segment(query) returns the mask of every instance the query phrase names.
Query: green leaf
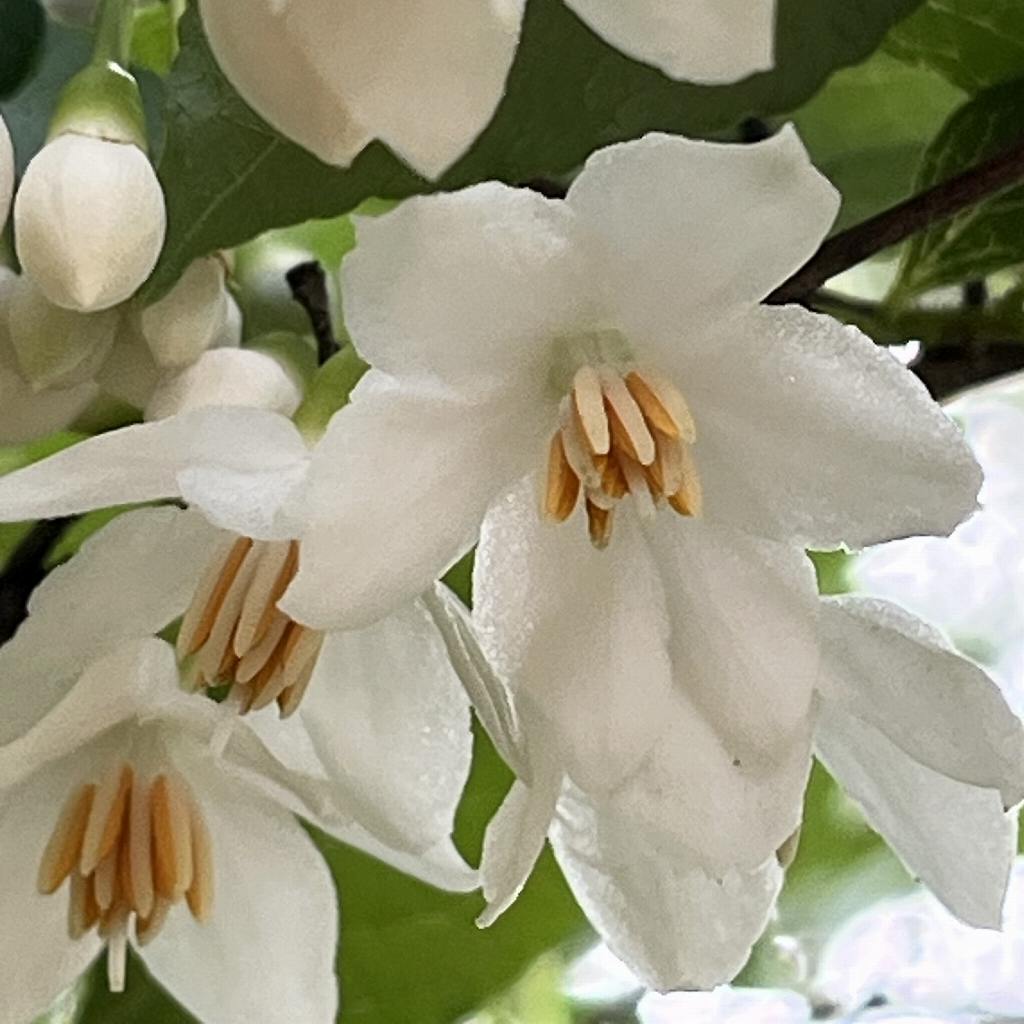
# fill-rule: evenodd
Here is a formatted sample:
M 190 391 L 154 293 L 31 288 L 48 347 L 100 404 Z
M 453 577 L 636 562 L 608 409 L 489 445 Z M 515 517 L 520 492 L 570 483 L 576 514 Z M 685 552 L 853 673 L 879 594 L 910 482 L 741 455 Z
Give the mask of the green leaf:
M 1024 185 L 1009 189 L 914 237 L 906 249 L 890 299 L 898 303 L 930 289 L 982 277 L 1024 260 Z M 916 186 L 919 191 L 938 184 L 1019 142 L 1024 135 L 1024 122 L 1019 115 L 1024 101 L 1024 78 L 984 91 L 954 113 L 925 153 Z
M 902 60 L 932 68 L 966 91 L 974 92 L 1024 75 L 1024 6 L 1016 0 L 927 0 L 916 13 L 894 29 L 886 41 L 888 51 Z
M 916 8 L 921 0 L 780 0 L 776 69 L 732 86 L 711 88 L 673 82 L 656 70 L 631 61 L 598 39 L 558 0 L 529 0 L 520 51 L 509 79 L 507 94 L 495 118 L 471 152 L 443 178 L 438 187 L 454 188 L 489 178 L 515 183 L 571 171 L 598 147 L 658 129 L 703 136 L 735 128 L 746 116 L 785 113 L 807 100 L 835 69 L 867 58 L 893 24 Z M 163 257 L 146 291 L 151 299 L 169 287 L 192 259 L 218 248 L 234 246 L 271 227 L 345 213 L 369 197 L 398 198 L 434 188 L 414 174 L 377 143 L 368 148 L 347 172 L 327 166 L 271 130 L 243 103 L 220 72 L 203 37 L 198 15 L 192 10 L 181 23 L 182 51 L 168 80 L 167 146 L 160 170 L 168 201 L 169 230 Z
M 858 223 L 911 195 L 920 161 L 926 148 L 955 108 L 961 104 L 965 95 L 936 72 L 924 67 L 910 67 L 881 51 L 859 66 L 839 71 L 811 101 L 792 115 L 817 167 L 839 188 L 844 200 L 835 231 Z
M 587 927 L 549 852 L 542 858 L 518 903 L 493 927 L 483 932 L 473 923 L 484 903 L 478 894 L 459 895 L 441 892 L 403 875 L 365 855 L 314 832 L 338 886 L 342 914 L 339 965 L 342 1005 L 341 1024 L 414 1024 L 450 1024 L 511 985 L 546 951 L 588 935 Z M 100 962 L 93 973 L 92 994 L 78 1024 L 193 1024 L 193 1019 L 154 983 L 137 959 L 130 965 L 127 993 L 115 996 L 107 992 Z M 483 829 L 503 797 L 512 778 L 487 741 L 478 734 L 471 779 L 459 813 L 457 838 L 474 863 L 482 844 Z
M 40 51 L 46 28 L 45 15 L 37 0 L 0 0 L 0 96 L 6 96 L 15 91 L 31 71 Z

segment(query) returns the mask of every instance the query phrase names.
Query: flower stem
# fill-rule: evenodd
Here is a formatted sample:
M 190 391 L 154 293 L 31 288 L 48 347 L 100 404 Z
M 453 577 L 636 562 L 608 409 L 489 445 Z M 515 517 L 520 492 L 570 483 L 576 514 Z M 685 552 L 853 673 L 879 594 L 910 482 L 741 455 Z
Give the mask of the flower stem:
M 321 265 L 314 260 L 296 266 L 289 270 L 286 277 L 294 298 L 306 311 L 317 343 L 318 357 L 318 365 L 322 366 L 341 349 L 334 332 L 331 318 L 325 273 Z
M 134 0 L 102 0 L 97 16 L 93 55 L 93 63 L 112 63 L 126 68 L 130 60 L 134 7 Z
M 827 240 L 810 260 L 765 300 L 773 305 L 802 301 L 832 277 L 859 264 L 879 252 L 933 225 L 947 220 L 995 194 L 1024 181 L 1024 143 L 1019 143 L 992 158 L 881 213 Z

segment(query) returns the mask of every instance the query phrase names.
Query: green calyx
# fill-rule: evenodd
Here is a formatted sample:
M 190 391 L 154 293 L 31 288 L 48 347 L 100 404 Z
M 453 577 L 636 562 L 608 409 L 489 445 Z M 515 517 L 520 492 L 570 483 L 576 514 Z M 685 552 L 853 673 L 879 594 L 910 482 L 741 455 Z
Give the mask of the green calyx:
M 369 367 L 359 356 L 349 343 L 317 370 L 307 389 L 305 399 L 295 415 L 294 421 L 305 438 L 312 444 L 319 440 L 333 415 L 348 403 L 351 392 Z
M 141 94 L 135 78 L 120 65 L 112 61 L 92 62 L 71 78 L 60 95 L 50 126 L 49 140 L 68 131 L 118 142 L 134 144 L 144 151 L 148 148 Z

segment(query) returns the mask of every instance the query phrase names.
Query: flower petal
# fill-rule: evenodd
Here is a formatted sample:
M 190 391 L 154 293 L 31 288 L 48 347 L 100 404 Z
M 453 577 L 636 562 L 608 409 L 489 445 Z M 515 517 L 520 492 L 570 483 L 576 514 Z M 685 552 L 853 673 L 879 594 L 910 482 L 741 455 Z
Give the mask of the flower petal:
M 579 520 L 556 526 L 540 522 L 528 482 L 493 507 L 486 520 L 476 561 L 474 622 L 483 649 L 511 693 L 530 762 L 546 754 L 588 792 L 613 792 L 641 770 L 656 795 L 674 787 L 677 833 L 714 864 L 757 866 L 797 827 L 810 756 L 811 697 L 817 673 L 816 599 L 811 570 L 802 553 L 699 522 L 682 523 L 665 513 L 644 535 L 624 508 L 608 550 L 594 551 Z M 638 816 L 657 812 L 643 796 L 635 798 Z M 724 820 L 720 809 L 727 804 L 734 809 Z
M 346 323 L 362 356 L 376 368 L 405 381 L 448 386 L 475 397 L 491 387 L 529 378 L 539 389 L 546 386 L 547 367 L 538 363 L 553 337 L 570 329 L 580 316 L 580 293 L 585 294 L 583 272 L 574 243 L 574 222 L 564 203 L 549 200 L 532 191 L 489 182 L 456 193 L 409 199 L 384 217 L 358 220 L 358 247 L 345 259 L 342 276 Z
M 68 897 L 64 889 L 49 897 L 38 894 L 37 877 L 41 858 L 60 811 L 73 786 L 80 783 L 73 760 L 46 767 L 0 796 L 0 847 L 3 851 L 4 884 L 0 887 L 0 917 L 6 923 L 0 934 L 0 990 L 3 994 L 0 1017 L 3 1024 L 22 1024 L 39 1016 L 88 968 L 102 946 L 94 932 L 74 942 L 67 933 Z
M 309 456 L 305 444 L 293 423 L 276 413 L 244 408 L 205 408 L 154 423 L 131 426 L 97 436 L 0 479 L 0 520 L 13 521 L 70 514 L 112 505 L 179 496 L 201 508 L 213 523 L 260 540 L 293 536 L 297 525 L 282 514 L 281 506 L 303 481 Z
M 753 145 L 719 144 L 659 134 L 603 149 L 591 157 L 569 191 L 568 203 L 592 233 L 593 288 L 607 299 L 609 319 L 637 345 L 651 343 L 668 352 L 690 343 L 737 311 L 755 304 L 809 259 L 827 233 L 839 207 L 839 194 L 813 167 L 795 131 L 787 127 L 767 141 Z
M 483 890 L 487 905 L 477 922 L 480 927 L 488 927 L 512 905 L 524 887 L 541 852 L 554 816 L 555 807 L 562 785 L 562 776 L 551 773 L 533 785 L 527 785 L 517 779 L 507 794 L 502 804 L 487 826 L 480 870 Z
M 472 749 L 469 702 L 449 662 L 442 639 L 421 604 L 416 603 L 361 631 L 328 634 L 299 716 L 335 789 L 339 808 L 379 842 L 407 853 L 424 853 L 451 841 L 455 812 L 469 772 Z
M 610 548 L 598 552 L 590 542 L 580 513 L 559 526 L 542 520 L 532 478 L 493 505 L 483 525 L 474 574 L 474 623 L 485 654 L 509 687 L 518 715 L 524 719 L 524 744 L 538 746 L 530 732 L 543 726 L 565 769 L 581 786 L 608 791 L 634 772 L 666 727 L 673 686 L 663 582 L 646 541 L 635 522 L 627 516 L 618 521 Z
M 609 43 L 636 59 L 652 64 L 673 77 L 708 84 L 728 83 L 773 67 L 776 0 L 688 0 L 683 4 L 667 4 L 662 0 L 630 0 L 629 5 L 613 0 L 566 0 L 567 4 Z
M 15 184 L 15 165 L 13 147 L 9 131 L 2 116 L 0 116 L 0 232 L 5 227 L 9 212 Z
M 244 16 L 232 0 L 202 0 L 204 24 L 219 62 L 243 97 L 274 126 L 328 162 L 347 165 L 371 136 L 380 138 L 420 172 L 434 178 L 459 157 L 488 122 L 503 93 L 505 78 L 517 48 L 523 0 L 451 0 L 441 9 L 425 0 L 402 0 L 382 20 L 372 0 L 347 3 L 342 14 L 330 0 L 259 0 Z
M 791 990 L 720 987 L 711 992 L 675 992 L 664 994 L 650 992 L 644 995 L 637 1007 L 637 1016 L 642 1024 L 743 1024 L 809 1024 L 813 1019 L 811 1006 L 803 995 Z
M 0 366 L 0 445 L 19 444 L 37 439 L 66 428 L 84 411 L 97 395 L 96 385 L 90 381 L 68 389 L 58 389 L 35 392 L 26 384 L 17 372 L 4 366 Z
M 1003 902 L 1016 846 L 1017 825 L 1014 816 L 1005 814 L 998 791 L 966 785 L 920 764 L 871 724 L 827 701 L 823 701 L 816 743 L 818 755 L 847 792 L 860 805 L 870 826 L 880 833 L 912 874 L 921 879 L 954 915 L 973 927 L 1000 928 Z
M 405 391 L 383 375 L 371 370 L 357 386 L 351 403 L 335 415 L 315 451 L 303 510 L 308 517 L 297 576 L 280 605 L 294 618 L 318 628 L 358 628 L 374 622 L 422 593 L 475 542 L 478 526 L 490 501 L 542 457 L 544 428 L 521 404 L 496 398 L 476 404 L 440 391 Z
M 221 534 L 197 513 L 166 508 L 140 510 L 120 516 L 86 542 L 73 559 L 51 572 L 30 597 L 28 615 L 13 639 L 0 649 L 0 691 L 4 696 L 4 712 L 0 719 L 0 743 L 8 742 L 41 718 L 68 690 L 74 678 L 92 661 L 126 641 L 144 638 L 159 632 L 184 611 L 201 572 Z
M 110 653 L 92 662 L 74 684 L 22 732 L 0 748 L 0 787 L 15 785 L 37 768 L 59 760 L 119 723 L 137 716 L 150 714 L 175 699 L 190 700 L 179 691 L 177 666 L 172 648 L 162 640 L 150 638 L 124 642 Z
M 744 965 L 752 947 L 765 928 L 782 882 L 782 872 L 774 857 L 752 872 L 729 871 L 719 878 L 706 873 L 681 846 L 665 845 L 663 835 L 637 829 L 634 821 L 623 818 L 599 803 L 589 803 L 579 791 L 563 794 L 550 837 L 557 859 L 579 903 L 613 952 L 654 989 L 707 988 L 732 979 Z
M 142 953 L 155 978 L 195 1017 L 220 1024 L 294 1024 L 333 1024 L 337 1010 L 338 995 L 334 969 L 338 932 L 337 896 L 325 863 L 292 815 L 226 776 L 181 766 L 213 837 L 214 901 L 209 921 L 199 925 L 182 906 L 172 910 L 160 935 Z
M 716 354 L 701 353 L 699 358 L 680 347 L 672 359 L 698 427 L 695 456 L 701 472 L 707 519 L 727 522 L 757 534 L 790 539 L 803 546 L 825 548 L 862 545 L 919 533 L 948 533 L 975 508 L 981 473 L 955 424 L 937 406 L 914 375 L 855 328 L 797 307 L 759 308 L 731 321 L 719 334 Z
M 1024 801 L 1024 731 L 996 685 L 980 668 L 952 651 L 935 630 L 897 606 L 884 601 L 864 598 L 840 598 L 827 601 L 823 609 L 824 655 L 819 689 L 824 700 L 871 725 L 910 757 L 939 774 L 973 786 L 998 790 L 1006 808 Z

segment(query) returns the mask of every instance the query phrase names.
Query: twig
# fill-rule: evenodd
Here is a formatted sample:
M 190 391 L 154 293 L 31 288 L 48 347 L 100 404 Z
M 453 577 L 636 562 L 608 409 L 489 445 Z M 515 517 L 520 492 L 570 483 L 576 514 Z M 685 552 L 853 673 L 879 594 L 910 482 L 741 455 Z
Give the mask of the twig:
M 287 272 L 286 277 L 294 299 L 301 305 L 308 315 L 317 344 L 318 362 L 321 366 L 340 350 L 340 346 L 333 329 L 326 283 L 326 276 L 320 263 L 315 260 L 297 265 Z
M 772 293 L 766 301 L 774 304 L 801 301 L 832 277 L 859 264 L 868 258 L 926 228 L 949 219 L 978 202 L 1024 180 L 1024 142 L 863 222 L 827 240 L 807 264 Z
M 71 518 L 59 518 L 38 522 L 16 547 L 0 576 L 0 643 L 4 643 L 11 638 L 26 615 L 28 601 L 34 588 L 42 581 L 46 574 L 45 560 L 49 552 L 70 522 Z

